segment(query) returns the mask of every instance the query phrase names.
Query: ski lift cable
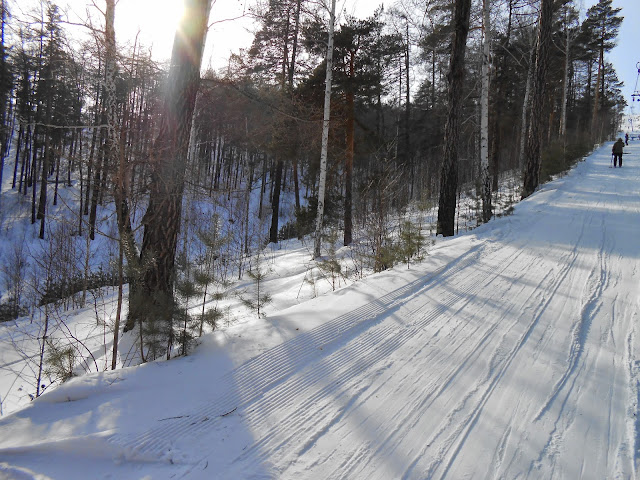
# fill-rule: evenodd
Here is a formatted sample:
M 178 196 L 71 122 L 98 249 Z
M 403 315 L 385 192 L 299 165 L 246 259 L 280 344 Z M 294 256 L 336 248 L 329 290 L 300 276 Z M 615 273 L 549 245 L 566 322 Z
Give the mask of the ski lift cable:
M 632 101 L 636 101 L 636 98 L 637 97 L 640 97 L 640 93 L 638 89 L 638 82 L 640 78 L 640 61 L 636 63 L 637 74 L 636 81 L 634 89 L 634 93 L 630 96 L 632 96 Z M 640 98 L 637 99 L 639 102 Z

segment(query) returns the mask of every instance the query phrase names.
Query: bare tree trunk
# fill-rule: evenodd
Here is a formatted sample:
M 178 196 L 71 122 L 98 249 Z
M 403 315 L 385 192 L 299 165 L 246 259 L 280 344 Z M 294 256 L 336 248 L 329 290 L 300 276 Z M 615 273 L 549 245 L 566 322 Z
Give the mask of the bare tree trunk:
M 481 127 L 481 149 L 480 174 L 482 205 L 482 221 L 485 223 L 491 219 L 492 213 L 491 178 L 489 170 L 489 87 L 490 81 L 489 76 L 490 38 L 490 0 L 483 0 L 483 37 L 482 76 L 481 99 L 481 117 L 480 121 Z
M 115 0 L 106 0 L 105 21 L 105 109 L 107 124 L 107 133 L 105 149 L 105 164 L 117 166 L 114 197 L 119 235 L 118 286 L 118 296 L 116 316 L 114 328 L 111 369 L 115 371 L 117 364 L 119 333 L 122 307 L 123 285 L 123 258 L 126 251 L 133 265 L 137 266 L 137 250 L 134 243 L 129 214 L 129 208 L 126 198 L 125 178 L 124 153 L 120 147 L 120 139 L 117 133 L 116 95 L 116 58 L 115 19 Z
M 101 95 L 101 89 L 99 84 L 96 88 L 96 98 L 94 120 L 94 126 L 92 130 L 92 136 L 88 162 L 87 182 L 85 194 L 85 198 L 84 215 L 89 215 L 90 196 L 91 184 L 91 179 L 93 175 L 93 169 L 97 139 L 98 129 L 98 124 L 100 117 Z M 101 63 L 99 63 L 99 75 L 101 70 Z
M 37 145 L 37 134 L 40 129 L 36 127 L 34 131 L 32 154 L 32 161 L 31 170 L 29 178 L 30 182 L 30 186 L 32 190 L 31 199 L 31 223 L 35 225 L 36 219 L 36 198 L 37 176 L 37 154 L 38 150 Z M 25 190 L 26 193 L 26 187 Z
M 352 231 L 353 227 L 352 214 L 352 192 L 355 139 L 355 95 L 353 91 L 353 85 L 350 85 L 346 94 L 346 126 L 345 130 L 346 140 L 345 165 L 345 191 L 344 214 L 344 245 L 347 246 L 352 243 Z M 349 73 L 349 77 L 353 83 L 355 73 L 354 70 L 354 52 L 350 52 Z
M 114 328 L 111 369 L 115 370 L 117 366 L 118 347 L 119 337 L 119 333 L 123 300 L 123 282 L 124 284 L 123 266 L 124 254 L 122 242 L 120 242 L 119 245 L 118 278 L 118 292 L 116 316 Z
M 409 24 L 407 19 L 405 19 L 406 36 L 405 57 L 405 107 L 404 111 L 405 121 L 405 133 L 404 137 L 405 143 L 405 160 L 409 163 L 410 173 L 409 198 L 411 201 L 414 196 L 414 189 L 416 180 L 414 159 L 411 150 L 411 112 L 410 89 L 410 49 Z
M 130 319 L 148 320 L 150 312 L 155 308 L 173 304 L 173 288 L 175 273 L 175 256 L 181 219 L 182 200 L 192 117 L 200 81 L 200 68 L 210 8 L 210 0 L 185 0 L 184 14 L 175 36 L 165 98 L 159 132 L 153 147 L 149 205 L 143 219 L 144 229 L 143 240 L 140 257 L 144 261 L 151 261 L 142 276 L 138 291 L 133 293 L 130 285 Z M 171 311 L 161 310 L 163 321 L 171 323 Z M 131 294 L 136 296 L 135 302 L 131 302 Z
M 37 378 L 36 393 L 36 397 L 38 397 L 43 393 L 41 389 L 43 385 L 42 378 L 44 371 L 45 354 L 46 348 L 46 343 L 48 338 L 49 320 L 49 308 L 48 304 L 44 304 L 44 312 L 45 318 L 42 336 L 39 340 L 41 340 L 39 355 Z
M 27 190 L 25 177 L 28 173 L 28 168 L 30 156 L 31 134 L 31 125 L 27 123 L 26 134 L 24 140 L 24 146 L 22 151 L 21 160 L 20 175 L 18 185 L 18 192 L 22 193 L 26 195 Z
M 298 172 L 298 163 L 297 154 L 293 156 L 292 167 L 292 171 L 294 186 L 295 211 L 296 213 L 296 231 L 298 239 L 302 239 L 303 235 L 298 224 L 298 217 L 297 215 L 301 208 L 300 199 L 299 179 Z
M 459 132 L 459 118 L 461 109 L 465 54 L 466 50 L 466 42 L 468 34 L 471 5 L 471 0 L 456 0 L 453 21 L 454 28 L 450 66 L 448 76 L 448 113 L 445 127 L 444 152 L 441 174 L 437 229 L 437 233 L 446 236 L 454 236 L 455 222 L 456 197 L 458 182 L 458 154 Z
M 95 238 L 95 231 L 97 216 L 97 207 L 99 202 L 99 198 L 101 194 L 103 169 L 105 163 L 104 160 L 105 153 L 104 148 L 104 132 L 101 131 L 100 136 L 100 148 L 99 148 L 95 166 L 95 170 L 93 176 L 93 185 L 91 191 L 91 199 L 89 213 L 89 225 L 90 237 L 93 241 Z
M 523 169 L 525 162 L 525 155 L 526 143 L 528 136 L 528 112 L 530 104 L 531 88 L 533 81 L 533 75 L 535 68 L 535 45 L 531 50 L 530 58 L 524 97 L 523 102 L 521 120 L 519 154 L 519 168 Z
M 277 243 L 278 241 L 279 213 L 280 197 L 282 186 L 282 182 L 284 163 L 279 156 L 276 162 L 272 199 L 272 214 L 270 232 L 269 241 L 272 243 Z
M 244 257 L 249 255 L 249 216 L 251 201 L 251 197 L 253 181 L 254 167 L 252 162 L 250 165 L 249 155 L 247 152 L 247 158 L 246 163 L 249 171 L 249 175 L 247 181 L 247 187 L 244 207 L 243 226 L 244 233 L 243 240 L 243 245 L 240 252 L 240 259 L 238 271 L 238 279 L 242 279 Z
M 14 169 L 12 183 L 12 189 L 15 189 L 17 181 L 17 174 L 20 155 L 21 148 L 21 144 L 24 136 L 23 132 L 24 130 L 23 123 L 20 121 L 18 137 L 16 147 L 16 151 Z
M 314 251 L 314 258 L 320 257 L 321 243 L 321 238 L 323 226 L 327 165 L 329 128 L 331 107 L 330 105 L 332 86 L 333 48 L 334 40 L 335 14 L 336 0 L 331 0 L 331 6 L 329 28 L 328 46 L 327 51 L 324 105 L 322 137 L 318 199 L 315 234 Z
M 568 24 L 567 9 L 565 5 L 564 18 L 564 26 L 566 38 L 565 41 L 565 56 L 563 82 L 560 128 L 559 135 L 564 138 L 566 134 L 567 114 L 567 101 L 569 85 L 570 54 L 571 35 Z
M 263 210 L 264 198 L 266 191 L 267 164 L 267 156 L 264 154 L 263 159 L 262 173 L 261 184 L 259 204 L 258 217 L 261 221 L 264 215 Z
M 548 58 L 551 45 L 551 33 L 553 17 L 553 0 L 541 0 L 540 18 L 539 22 L 535 74 L 532 89 L 533 96 L 532 101 L 530 129 L 527 143 L 526 156 L 527 161 L 525 166 L 522 197 L 525 198 L 533 193 L 538 186 L 541 161 L 541 149 L 543 130 L 543 113 L 545 88 L 548 66 Z
M 59 183 L 60 172 L 61 154 L 57 152 L 59 152 L 63 145 L 58 144 L 54 150 L 55 168 L 56 175 L 55 176 L 54 190 L 53 203 L 54 206 L 57 206 Z
M 47 186 L 48 182 L 47 179 L 49 167 L 49 158 L 51 154 L 50 143 L 50 136 L 47 131 L 45 142 L 44 156 L 42 164 L 41 178 L 40 193 L 38 205 L 37 216 L 36 218 L 40 220 L 40 225 L 39 238 L 44 240 L 47 196 Z
M 603 80 L 604 74 L 604 46 L 601 44 L 598 60 L 598 68 L 595 86 L 594 99 L 592 114 L 592 120 L 591 125 L 592 135 L 599 141 L 601 137 L 598 133 L 600 126 L 598 121 L 600 102 L 601 102 L 600 97 L 601 96 L 600 89 L 600 85 Z

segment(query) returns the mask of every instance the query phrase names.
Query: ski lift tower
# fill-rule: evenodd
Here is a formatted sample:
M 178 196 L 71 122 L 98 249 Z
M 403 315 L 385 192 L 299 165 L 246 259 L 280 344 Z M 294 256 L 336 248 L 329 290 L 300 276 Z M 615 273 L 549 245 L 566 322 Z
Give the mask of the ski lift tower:
M 640 77 L 640 62 L 636 62 L 637 75 L 636 82 L 633 94 L 631 95 L 632 99 L 632 102 L 639 101 L 640 101 L 640 92 L 638 89 L 638 81 Z
M 632 133 L 634 131 L 633 124 L 634 119 L 635 121 L 633 102 L 638 101 L 640 102 L 640 91 L 638 88 L 638 82 L 640 78 L 640 62 L 637 62 L 636 65 L 637 74 L 635 86 L 634 91 L 631 96 L 632 98 L 632 104 L 630 108 L 631 113 L 629 121 Z

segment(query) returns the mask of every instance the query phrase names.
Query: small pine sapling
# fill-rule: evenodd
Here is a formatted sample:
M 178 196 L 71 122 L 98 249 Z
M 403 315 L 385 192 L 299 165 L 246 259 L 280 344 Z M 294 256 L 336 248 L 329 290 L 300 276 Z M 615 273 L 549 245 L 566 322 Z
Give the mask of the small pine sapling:
M 59 382 L 63 383 L 76 375 L 74 369 L 76 365 L 77 353 L 75 349 L 70 345 L 59 345 L 49 340 L 47 342 L 47 356 L 45 362 L 44 374 L 50 379 L 50 383 Z
M 410 262 L 413 257 L 420 259 L 420 250 L 424 245 L 425 239 L 421 232 L 419 227 L 418 227 L 410 221 L 406 221 L 401 224 L 399 239 L 399 253 L 404 261 L 406 261 L 408 270 L 410 267 Z
M 217 330 L 218 323 L 224 316 L 223 312 L 216 306 L 207 310 L 203 309 L 202 313 L 200 317 L 199 326 L 199 336 L 202 336 L 203 330 L 203 326 L 206 325 L 213 331 Z M 218 298 L 215 295 L 214 298 Z M 222 296 L 219 297 L 221 300 Z
M 255 267 L 250 269 L 247 273 L 252 282 L 252 287 L 244 290 L 239 294 L 239 299 L 247 308 L 256 313 L 259 318 L 265 316 L 264 307 L 272 302 L 272 298 L 270 294 L 266 292 L 263 285 L 268 272 L 263 271 L 261 266 L 262 254 L 260 252 L 255 258 L 256 263 Z
M 253 291 L 251 296 L 246 296 L 247 291 L 246 289 L 240 297 L 243 304 L 248 308 L 256 313 L 258 317 L 265 317 L 264 307 L 272 302 L 272 298 L 270 294 L 264 291 L 263 284 L 267 274 L 259 268 L 247 272 L 253 284 Z
M 219 217 L 215 214 L 212 220 L 210 229 L 198 231 L 198 235 L 201 245 L 201 251 L 198 256 L 196 268 L 193 275 L 194 281 L 201 291 L 202 299 L 202 309 L 198 326 L 198 337 L 202 336 L 204 324 L 208 325 L 214 331 L 217 327 L 217 322 L 221 319 L 223 315 L 216 306 L 207 310 L 207 297 L 211 296 L 215 302 L 222 300 L 224 296 L 223 292 L 217 291 L 211 294 L 209 289 L 216 286 L 224 288 L 229 284 L 217 278 L 215 274 L 216 261 L 220 258 L 220 250 L 229 243 L 229 237 L 221 235 Z
M 141 302 L 146 307 L 145 320 L 140 326 L 141 350 L 141 357 L 142 361 L 155 360 L 166 354 L 169 359 L 174 342 L 174 322 L 178 319 L 182 318 L 180 310 L 174 299 L 161 293 L 157 294 L 152 294 L 153 298 L 152 301 L 146 300 L 139 298 L 142 293 L 135 292 L 132 296 L 130 292 L 130 308 L 133 303 Z
M 190 344 L 194 337 L 193 331 L 198 326 L 198 321 L 189 313 L 191 300 L 202 295 L 202 291 L 197 283 L 189 278 L 184 278 L 177 281 L 174 288 L 178 299 L 178 309 L 179 315 L 174 330 L 174 336 L 179 347 L 180 355 L 186 355 Z
M 321 272 L 325 273 L 325 279 L 328 274 L 333 292 L 336 288 L 336 281 L 338 281 L 342 275 L 342 267 L 337 255 L 336 247 L 335 246 L 338 239 L 337 231 L 336 233 L 335 231 L 326 237 L 327 253 L 327 257 L 321 257 L 318 262 L 317 265 Z

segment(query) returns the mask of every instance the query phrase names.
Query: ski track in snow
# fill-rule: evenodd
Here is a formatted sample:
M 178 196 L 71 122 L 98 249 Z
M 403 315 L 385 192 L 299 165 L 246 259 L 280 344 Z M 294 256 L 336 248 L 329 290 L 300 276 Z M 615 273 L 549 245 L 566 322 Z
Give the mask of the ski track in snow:
M 548 414 L 554 405 L 559 404 L 548 440 L 536 461 L 532 463 L 532 471 L 540 470 L 545 461 L 550 465 L 550 470 L 557 476 L 563 476 L 564 472 L 556 470 L 556 458 L 563 453 L 563 445 L 568 432 L 573 426 L 579 411 L 578 405 L 582 400 L 584 394 L 584 385 L 590 383 L 589 374 L 596 370 L 598 361 L 607 361 L 600 358 L 605 348 L 593 348 L 593 342 L 589 345 L 588 340 L 594 322 L 603 308 L 603 294 L 608 288 L 616 289 L 617 283 L 610 285 L 610 279 L 608 274 L 614 242 L 608 235 L 604 216 L 601 212 L 598 218 L 591 213 L 582 224 L 596 223 L 599 219 L 600 243 L 581 292 L 579 313 L 573 321 L 570 346 L 567 357 L 565 370 L 553 387 L 547 400 L 542 406 L 534 420 L 539 421 Z M 618 452 L 610 452 L 614 434 L 612 425 L 616 422 L 612 415 L 613 409 L 614 387 L 617 373 L 621 370 L 616 366 L 616 357 L 612 356 L 612 366 L 607 370 L 614 373 L 614 382 L 608 385 L 607 405 L 603 405 L 603 416 L 607 425 L 607 437 L 603 443 L 608 447 L 605 463 L 607 471 L 613 473 L 616 467 L 608 463 Z M 609 325 L 603 325 L 598 339 L 600 346 L 610 344 L 615 351 L 616 343 L 613 333 L 614 306 L 609 317 Z M 620 472 L 616 472 L 616 478 L 623 478 Z M 576 249 L 585 250 L 578 242 Z M 580 475 L 589 474 L 581 470 Z M 599 209 L 597 204 L 594 210 Z
M 527 225 L 511 226 L 508 220 L 502 230 L 442 268 L 253 358 L 222 377 L 220 397 L 144 433 L 127 437 L 115 435 L 109 441 L 135 460 L 161 459 L 190 465 L 188 473 L 198 470 L 215 451 L 194 457 L 179 449 L 180 439 L 217 431 L 230 415 L 238 418 L 251 430 L 254 441 L 243 448 L 236 457 L 224 460 L 229 479 L 249 465 L 266 466 L 274 478 L 292 478 L 320 470 L 325 478 L 459 478 L 458 461 L 490 403 L 502 396 L 497 394 L 503 380 L 525 348 L 535 363 L 544 364 L 545 350 L 557 344 L 558 328 L 548 316 L 560 311 L 569 320 L 563 345 L 567 349 L 565 365 L 552 367 L 551 378 L 555 378 L 537 406 L 522 394 L 511 406 L 491 451 L 491 464 L 484 467 L 487 478 L 506 478 L 512 473 L 534 478 L 542 471 L 564 479 L 569 473 L 557 461 L 565 455 L 566 443 L 578 419 L 583 387 L 601 360 L 601 349 L 595 348 L 592 339 L 594 323 L 604 309 L 603 293 L 617 286 L 608 275 L 616 240 L 608 235 L 605 214 L 597 203 L 584 216 L 578 213 L 568 220 L 575 228 L 568 249 L 529 249 L 517 227 L 533 232 L 544 227 L 545 215 L 535 215 Z M 628 426 L 632 447 L 616 446 L 612 399 L 605 406 L 608 449 L 602 462 L 622 479 L 633 462 L 620 459 L 637 455 L 637 425 Z M 528 434 L 522 428 L 528 422 L 547 436 L 528 470 L 512 470 L 525 451 Z M 613 301 L 607 324 L 598 332 L 601 344 L 616 348 Z M 634 376 L 638 385 L 638 364 L 631 361 L 636 336 L 621 339 L 627 346 L 629 377 Z M 372 433 L 375 442 L 350 441 L 359 428 Z M 568 194 L 561 187 L 550 193 L 550 204 Z M 601 231 L 597 248 L 583 243 L 593 241 L 593 229 Z M 401 406 L 393 402 L 401 390 L 408 401 Z M 612 398 L 617 378 L 607 388 Z M 533 274 L 543 270 L 548 273 L 537 280 Z M 431 410 L 445 414 L 434 418 Z M 525 299 L 520 305 L 512 299 Z
M 317 352 L 324 350 L 323 356 L 335 341 L 343 341 L 360 333 L 363 324 L 370 327 L 377 317 L 394 308 L 408 295 L 412 294 L 419 285 L 428 284 L 430 280 L 450 269 L 458 271 L 473 263 L 481 253 L 478 248 L 467 253 L 464 258 L 457 259 L 455 265 L 447 265 L 439 271 L 405 286 L 375 301 L 312 330 L 259 355 L 225 375 L 222 380 L 220 390 L 226 393 L 220 398 L 205 404 L 199 410 L 190 412 L 187 420 L 178 421 L 123 441 L 120 437 L 115 437 L 111 440 L 136 455 L 149 453 L 153 456 L 161 454 L 171 447 L 167 439 L 174 439 L 186 434 L 191 434 L 199 430 L 198 424 L 204 425 L 200 429 L 205 430 L 210 427 L 204 424 L 210 419 L 218 418 L 236 408 L 248 404 L 268 390 L 282 383 L 282 379 L 295 372 L 298 365 L 321 355 Z M 380 332 L 371 341 L 376 342 L 384 338 L 385 332 Z

